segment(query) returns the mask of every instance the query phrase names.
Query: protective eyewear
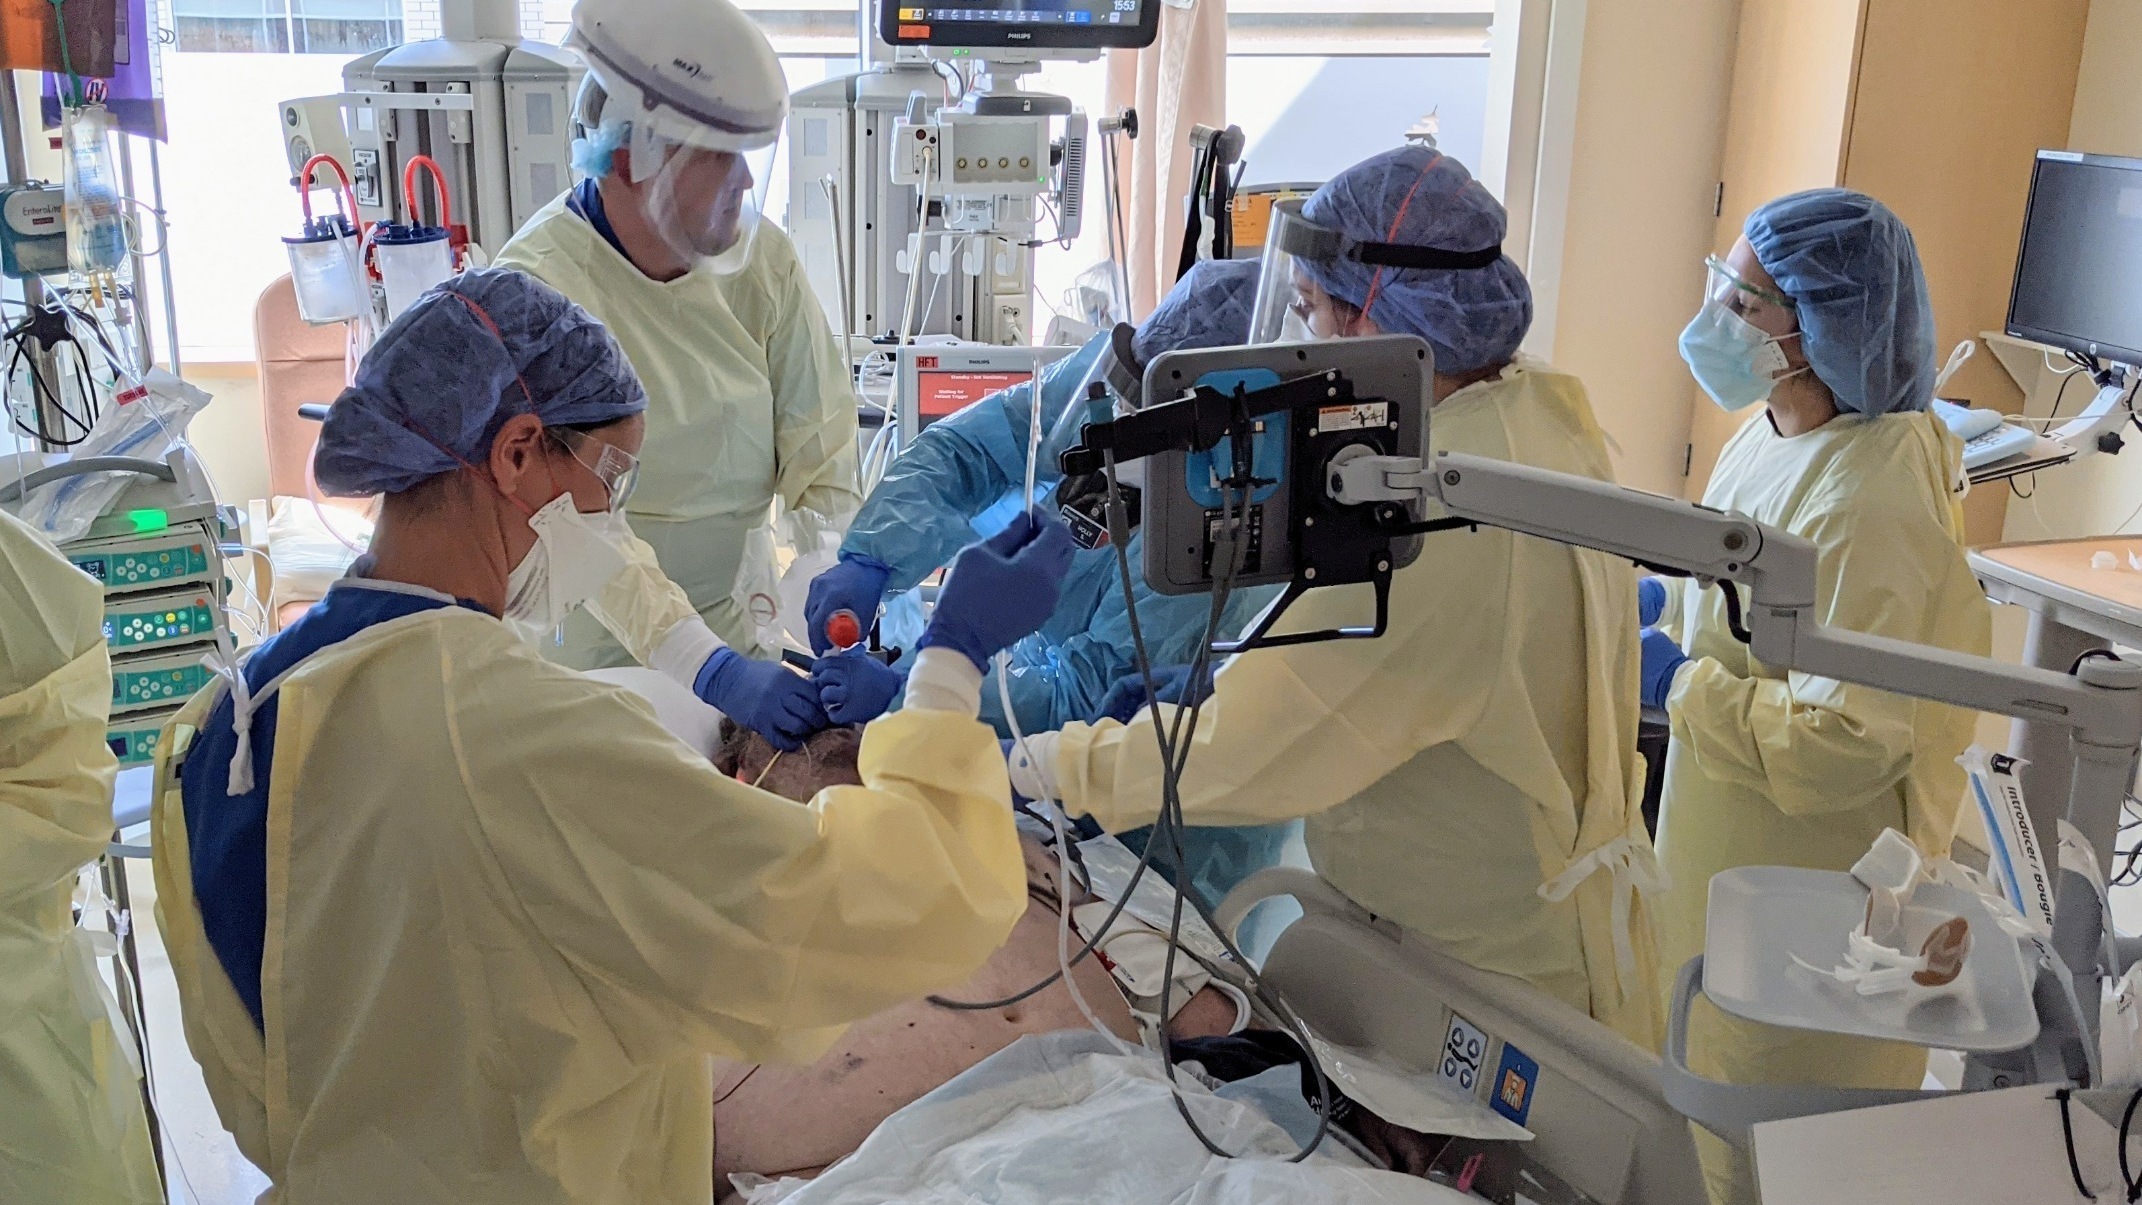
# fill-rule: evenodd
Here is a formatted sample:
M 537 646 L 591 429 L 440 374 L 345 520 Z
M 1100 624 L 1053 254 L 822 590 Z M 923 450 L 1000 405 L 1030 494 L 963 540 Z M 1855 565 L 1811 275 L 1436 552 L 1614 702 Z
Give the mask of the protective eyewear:
M 1253 303 L 1250 343 L 1254 345 L 1281 341 L 1290 315 L 1300 323 L 1307 323 L 1313 307 L 1294 293 L 1293 270 L 1296 261 L 1333 262 L 1344 259 L 1377 269 L 1377 281 L 1386 269 L 1457 271 L 1484 270 L 1500 262 L 1504 253 L 1500 245 L 1468 250 L 1454 250 L 1409 243 L 1361 240 L 1303 218 L 1304 198 L 1288 198 L 1274 203 L 1260 270 L 1258 293 Z
M 614 445 L 577 432 L 553 433 L 553 437 L 568 454 L 601 481 L 607 491 L 611 511 L 615 512 L 623 509 L 636 486 L 641 466 L 638 458 Z M 589 445 L 599 448 L 592 462 L 581 451 Z
M 1795 309 L 1793 302 L 1779 292 L 1749 282 L 1718 256 L 1706 256 L 1705 264 L 1709 274 L 1708 299 L 1729 305 L 1737 294 L 1763 301 L 1788 310 Z

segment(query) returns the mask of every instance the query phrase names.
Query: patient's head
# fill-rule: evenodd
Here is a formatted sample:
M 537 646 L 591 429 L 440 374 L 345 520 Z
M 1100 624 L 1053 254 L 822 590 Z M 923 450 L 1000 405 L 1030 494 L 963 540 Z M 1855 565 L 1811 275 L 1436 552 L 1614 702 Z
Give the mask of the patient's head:
M 721 746 L 713 761 L 717 768 L 728 775 L 794 801 L 806 802 L 828 785 L 861 785 L 857 759 L 863 730 L 861 725 L 835 727 L 812 735 L 799 752 L 780 753 L 764 737 L 724 717 L 721 727 Z

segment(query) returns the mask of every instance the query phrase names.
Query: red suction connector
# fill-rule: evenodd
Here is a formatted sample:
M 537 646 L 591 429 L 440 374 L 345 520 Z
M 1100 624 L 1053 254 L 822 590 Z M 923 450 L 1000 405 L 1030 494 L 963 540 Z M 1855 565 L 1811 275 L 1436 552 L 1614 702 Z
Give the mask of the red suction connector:
M 842 609 L 833 613 L 826 621 L 825 634 L 832 647 L 845 650 L 862 642 L 863 634 L 859 619 L 852 610 Z

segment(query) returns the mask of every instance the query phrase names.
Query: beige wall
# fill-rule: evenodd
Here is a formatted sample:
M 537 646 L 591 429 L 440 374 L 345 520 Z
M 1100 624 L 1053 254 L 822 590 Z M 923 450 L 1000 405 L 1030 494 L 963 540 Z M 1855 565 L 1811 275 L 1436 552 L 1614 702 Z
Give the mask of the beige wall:
M 1854 102 L 1862 119 L 1853 121 L 1841 182 L 1889 202 L 1915 233 L 1935 307 L 1938 355 L 2005 322 L 2034 152 L 2069 137 L 2074 99 L 2065 82 L 2079 77 L 2090 0 L 1938 0 L 1944 20 L 1926 21 L 1922 3 L 1870 3 L 1863 36 L 1863 62 L 1890 66 L 1860 73 Z M 1943 394 L 2006 413 L 2018 410 L 2023 396 L 1992 355 L 1981 354 L 1948 384 Z M 1965 503 L 1967 531 L 1974 545 L 1997 543 L 2004 537 L 2006 490 L 1981 490 Z M 1989 89 L 1982 80 L 2008 80 L 2006 88 Z
M 1743 0 L 1733 57 L 1729 118 L 1734 134 L 1725 139 L 1720 172 L 1723 189 L 1715 225 L 1710 228 L 1706 250 L 1723 256 L 1739 237 L 1748 214 L 1774 197 L 1837 183 L 1857 54 L 1861 0 Z M 1692 408 L 1690 468 L 1685 496 L 1701 499 L 1721 448 L 1741 426 L 1763 412 L 1758 406 L 1730 414 L 1714 405 L 1691 381 L 1685 388 Z
M 1557 364 L 1585 379 L 1601 422 L 1618 445 L 1617 470 L 1624 484 L 1679 496 L 1690 417 L 1690 380 L 1677 350 L 1677 337 L 1701 299 L 1703 257 L 1711 241 L 1738 0 L 1596 0 L 1587 8 L 1573 157 L 1550 354 Z
M 2142 157 L 2142 92 L 2134 87 L 2133 64 L 2142 47 L 2142 0 L 2093 0 L 2066 146 L 2080 151 Z M 2008 507 L 2005 535 L 2009 541 L 2076 537 L 2134 530 L 2142 514 L 2142 437 L 2129 430 L 2129 449 L 2119 456 L 2093 456 L 2068 467 L 2042 474 L 2024 490 L 2034 496 L 2028 501 L 2015 501 Z M 2053 400 L 2050 380 L 2032 391 L 2031 412 L 2044 415 Z M 2062 413 L 2072 416 L 2080 407 L 2088 382 L 2076 382 L 2062 405 Z
M 261 394 L 256 370 L 252 364 L 210 365 L 187 366 L 183 377 L 210 394 L 214 400 L 194 419 L 189 432 L 192 443 L 212 477 L 222 502 L 242 507 L 248 500 L 267 497 L 269 480 L 261 411 Z

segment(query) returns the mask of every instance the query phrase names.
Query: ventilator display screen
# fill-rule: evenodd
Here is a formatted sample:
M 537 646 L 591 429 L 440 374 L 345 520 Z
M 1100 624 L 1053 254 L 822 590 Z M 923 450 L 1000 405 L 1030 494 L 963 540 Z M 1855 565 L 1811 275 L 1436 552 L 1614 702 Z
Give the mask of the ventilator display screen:
M 1150 44 L 1156 32 L 1159 0 L 881 0 L 881 33 L 889 43 L 954 48 L 1074 48 L 1142 47 Z
M 959 411 L 990 394 L 1032 380 L 1033 373 L 1014 371 L 962 371 L 922 369 L 916 373 L 916 412 L 919 426 L 925 426 Z
M 2142 365 L 2142 160 L 2043 151 L 2037 160 L 2006 326 L 2006 333 L 2116 363 Z

